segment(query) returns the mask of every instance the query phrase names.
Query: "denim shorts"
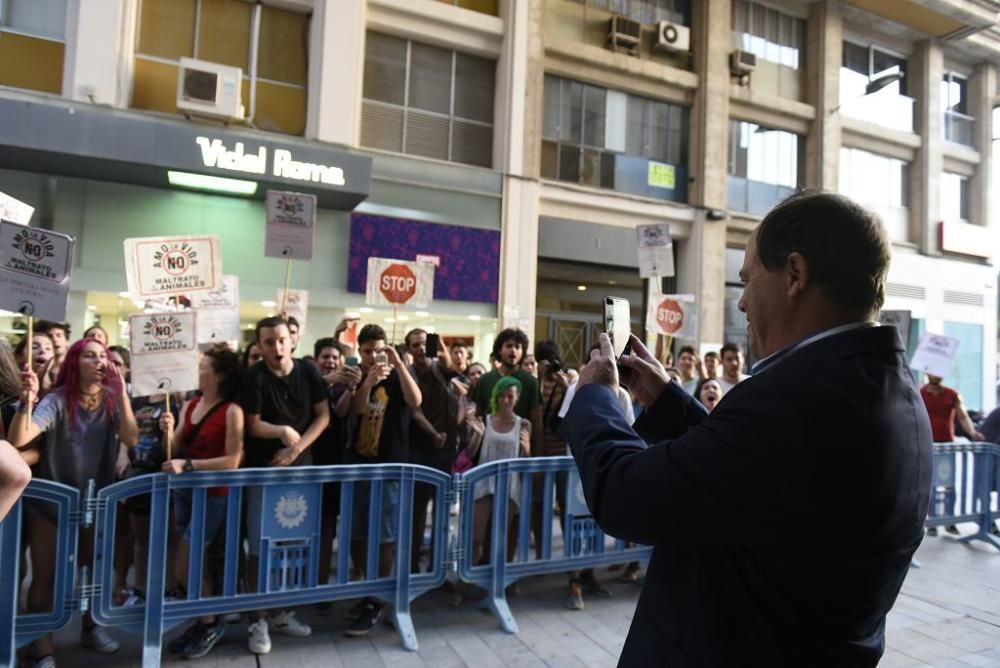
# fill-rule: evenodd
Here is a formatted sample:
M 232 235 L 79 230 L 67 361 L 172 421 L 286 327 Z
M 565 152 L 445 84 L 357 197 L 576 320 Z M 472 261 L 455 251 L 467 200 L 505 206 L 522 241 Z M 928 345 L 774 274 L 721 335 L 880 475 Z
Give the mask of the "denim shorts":
M 398 532 L 399 512 L 399 498 L 400 490 L 398 481 L 383 481 L 382 488 L 381 517 L 379 523 L 379 543 L 395 543 Z M 366 540 L 368 533 L 368 510 L 373 505 L 370 501 L 371 491 L 371 482 L 355 482 L 352 507 L 352 528 L 351 532 L 353 540 Z
M 206 497 L 204 525 L 206 547 L 214 541 L 227 519 L 227 496 L 207 496 Z M 184 540 L 191 543 L 191 535 L 192 505 L 193 490 L 189 489 L 173 490 L 172 497 L 175 530 L 183 533 Z

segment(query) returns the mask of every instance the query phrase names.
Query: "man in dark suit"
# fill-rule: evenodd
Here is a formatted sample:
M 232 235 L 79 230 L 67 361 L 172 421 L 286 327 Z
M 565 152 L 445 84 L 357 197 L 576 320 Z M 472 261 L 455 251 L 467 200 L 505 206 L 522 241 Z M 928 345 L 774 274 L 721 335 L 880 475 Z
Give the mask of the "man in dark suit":
M 710 416 L 674 382 L 634 336 L 632 354 L 619 361 L 629 371 L 628 387 L 646 410 L 633 429 L 622 417 L 614 392 L 620 378 L 607 335 L 580 374 L 580 386 L 561 430 L 573 449 L 588 503 L 601 527 L 614 537 L 655 546 L 646 580 L 620 662 L 624 666 L 875 666 L 883 653 L 885 621 L 921 539 L 929 501 L 931 461 L 931 429 L 896 329 L 877 325 L 891 250 L 879 218 L 839 195 L 820 193 L 795 195 L 774 209 L 751 236 L 741 274 L 745 287 L 739 306 L 747 315 L 751 348 L 759 360 L 752 377 L 729 391 Z

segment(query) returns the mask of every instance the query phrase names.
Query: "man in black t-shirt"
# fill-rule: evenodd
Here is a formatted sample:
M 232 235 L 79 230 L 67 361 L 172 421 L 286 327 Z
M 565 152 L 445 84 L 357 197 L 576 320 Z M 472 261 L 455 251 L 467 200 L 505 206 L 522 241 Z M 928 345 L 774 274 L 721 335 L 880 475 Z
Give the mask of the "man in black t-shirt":
M 243 406 L 247 416 L 247 436 L 244 451 L 244 467 L 297 466 L 311 464 L 310 447 L 329 425 L 329 410 L 326 383 L 314 364 L 292 358 L 291 338 L 286 320 L 270 316 L 257 323 L 255 336 L 264 358 L 249 370 L 244 391 Z M 257 573 L 256 560 L 260 542 L 260 501 L 259 488 L 252 488 L 248 497 L 247 517 L 251 563 L 249 572 L 253 581 Z M 255 622 L 250 626 L 248 644 L 250 651 L 256 654 L 268 654 L 271 646 L 267 617 L 259 611 Z M 311 635 L 311 628 L 294 618 L 294 613 L 278 610 L 271 613 L 271 625 L 279 632 L 298 637 Z M 257 582 L 252 582 L 255 591 Z
M 411 409 L 421 406 L 421 393 L 414 378 L 392 346 L 386 345 L 385 331 L 377 325 L 368 324 L 358 333 L 358 348 L 363 378 L 354 397 L 350 416 L 351 446 L 345 456 L 345 464 L 378 463 L 407 463 L 408 459 Z M 398 525 L 399 483 L 387 482 L 382 486 L 381 513 L 379 520 L 380 547 L 379 554 L 379 577 L 390 575 L 395 555 L 395 544 Z M 367 511 L 372 504 L 368 485 L 359 483 L 355 487 L 351 551 L 356 571 L 364 574 L 368 520 Z M 345 632 L 350 636 L 364 636 L 383 619 L 386 605 L 383 601 L 368 597 L 347 612 L 353 623 Z

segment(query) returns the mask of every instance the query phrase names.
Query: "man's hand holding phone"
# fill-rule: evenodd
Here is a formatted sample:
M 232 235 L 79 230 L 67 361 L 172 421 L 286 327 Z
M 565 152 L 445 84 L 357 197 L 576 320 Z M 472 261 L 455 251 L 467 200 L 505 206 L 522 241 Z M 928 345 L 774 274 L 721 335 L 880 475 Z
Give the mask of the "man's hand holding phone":
M 634 335 L 630 335 L 629 345 L 630 351 L 619 358 L 618 365 L 629 370 L 629 383 L 628 388 L 633 397 L 641 406 L 648 407 L 654 405 L 668 384 L 672 382 L 661 363 L 652 355 L 641 341 Z

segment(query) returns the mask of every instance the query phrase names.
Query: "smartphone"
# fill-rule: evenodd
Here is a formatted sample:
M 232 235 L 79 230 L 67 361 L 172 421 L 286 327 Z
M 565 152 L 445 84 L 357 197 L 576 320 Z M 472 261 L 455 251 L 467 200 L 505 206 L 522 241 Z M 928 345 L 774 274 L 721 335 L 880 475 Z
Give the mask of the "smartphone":
M 382 365 L 384 366 L 388 364 L 388 359 L 387 354 L 384 350 L 380 350 L 374 354 L 374 363 L 377 365 Z
M 359 357 L 352 355 L 345 358 L 345 365 L 348 367 L 355 368 L 359 366 Z
M 621 356 L 630 352 L 630 340 L 631 328 L 630 305 L 627 299 L 616 297 L 604 297 L 604 328 L 611 341 L 615 359 L 619 360 Z M 619 379 L 621 384 L 627 386 L 631 378 L 631 370 L 618 363 Z
M 433 358 L 437 357 L 440 347 L 440 336 L 435 333 L 428 333 L 426 339 L 426 350 L 425 355 L 429 358 Z

